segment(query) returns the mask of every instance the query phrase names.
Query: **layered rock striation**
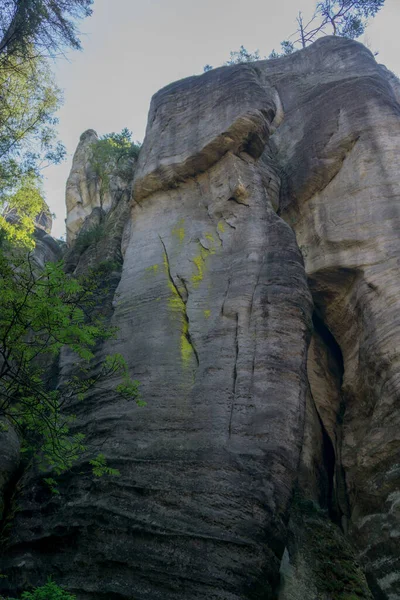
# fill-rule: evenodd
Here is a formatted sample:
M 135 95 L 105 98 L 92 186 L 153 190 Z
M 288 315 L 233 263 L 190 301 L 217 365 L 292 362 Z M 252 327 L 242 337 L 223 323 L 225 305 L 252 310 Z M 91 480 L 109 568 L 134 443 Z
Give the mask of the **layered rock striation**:
M 61 477 L 58 496 L 50 496 L 38 474 L 29 470 L 20 480 L 19 503 L 2 557 L 0 590 L 16 592 L 29 583 L 40 583 L 51 573 L 80 599 L 173 600 L 349 599 L 360 598 L 394 600 L 400 597 L 399 509 L 400 505 L 399 318 L 399 179 L 396 161 L 400 148 L 400 106 L 397 80 L 361 45 L 345 39 L 325 38 L 290 57 L 222 68 L 172 84 L 156 94 L 151 104 L 146 135 L 134 173 L 132 198 L 112 194 L 106 212 L 92 193 L 84 146 L 96 134 L 87 131 L 79 145 L 67 190 L 69 236 L 78 237 L 67 258 L 68 269 L 78 272 L 107 257 L 117 261 L 109 309 L 110 323 L 118 329 L 117 337 L 98 350 L 98 360 L 115 351 L 127 358 L 130 374 L 139 380 L 146 407 L 139 408 L 112 395 L 118 381 L 112 381 L 76 409 L 81 429 L 91 443 L 100 444 L 110 464 L 121 471 L 120 477 L 95 479 L 85 463 Z M 91 248 L 79 244 L 79 232 L 86 217 L 86 228 L 103 221 L 106 235 Z M 73 359 L 62 354 L 60 376 L 73 368 Z

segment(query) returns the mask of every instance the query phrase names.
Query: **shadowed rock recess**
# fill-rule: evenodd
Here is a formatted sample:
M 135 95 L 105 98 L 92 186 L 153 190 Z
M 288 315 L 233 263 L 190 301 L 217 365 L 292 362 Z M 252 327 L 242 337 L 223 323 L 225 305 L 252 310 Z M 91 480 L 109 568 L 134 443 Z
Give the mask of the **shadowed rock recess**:
M 120 352 L 128 361 L 130 374 L 140 381 L 145 408 L 115 398 L 116 379 L 74 409 L 88 441 L 99 446 L 121 477 L 96 479 L 84 462 L 60 478 L 58 495 L 51 494 L 33 469 L 12 478 L 14 490 L 7 488 L 0 588 L 5 595 L 17 594 L 29 584 L 42 584 L 50 574 L 81 600 L 355 600 L 359 599 L 398 600 L 400 596 L 400 305 L 399 276 L 400 189 L 398 160 L 400 155 L 400 84 L 363 46 L 353 41 L 326 37 L 289 57 L 217 69 L 167 86 L 152 98 L 145 140 L 129 186 L 111 191 L 107 206 L 100 206 L 87 162 L 87 145 L 97 138 L 92 130 L 82 136 L 69 181 L 68 236 L 78 238 L 66 255 L 67 269 L 80 272 L 97 261 L 113 260 L 108 313 L 119 334 L 97 351 L 99 360 L 110 352 Z M 103 223 L 103 237 L 90 246 L 78 242 L 89 227 Z M 74 358 L 63 353 L 59 366 L 60 378 L 73 368 Z

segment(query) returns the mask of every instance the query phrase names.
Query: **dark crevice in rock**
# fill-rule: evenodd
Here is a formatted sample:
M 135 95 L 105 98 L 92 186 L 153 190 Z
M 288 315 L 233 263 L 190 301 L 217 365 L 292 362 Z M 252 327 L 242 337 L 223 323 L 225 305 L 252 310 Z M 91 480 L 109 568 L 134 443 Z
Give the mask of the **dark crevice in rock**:
M 272 123 L 274 120 L 276 115 L 276 111 L 274 109 L 270 108 L 268 109 L 261 109 L 260 113 L 261 112 L 269 123 Z
M 256 282 L 254 286 L 252 295 L 250 303 L 249 314 L 249 320 L 251 321 L 253 311 L 254 301 L 255 294 L 260 282 L 260 279 L 263 266 L 263 262 L 261 262 L 257 277 Z
M 252 132 L 247 139 L 239 151 L 244 152 L 256 160 L 261 155 L 265 147 L 265 141 L 264 137 L 257 132 Z M 265 112 L 264 110 L 260 112 Z
M 344 364 L 342 352 L 339 345 L 331 332 L 324 322 L 318 311 L 319 310 L 315 310 L 312 319 L 314 328 L 318 333 L 330 351 L 330 355 L 331 355 L 334 361 L 337 366 L 337 372 L 339 377 L 340 385 L 341 386 L 343 382 L 344 368 Z
M 366 575 L 366 580 L 374 598 L 374 600 L 388 600 L 388 598 L 386 594 L 385 594 L 377 583 L 375 578 L 372 573 L 368 572 L 366 572 L 365 577 Z
M 185 291 L 183 294 L 175 282 L 171 272 L 171 270 L 169 258 L 165 244 L 161 237 L 159 236 L 160 241 L 162 245 L 164 254 L 167 274 L 171 285 L 180 300 L 182 304 L 182 317 L 184 326 L 182 332 L 191 348 L 198 367 L 200 363 L 198 353 L 192 339 L 190 332 L 190 322 L 187 310 L 187 303 L 189 295 L 188 289 L 185 282 L 181 277 L 177 276 L 182 283 Z
M 340 524 L 345 534 L 347 534 L 348 524 L 348 520 L 351 514 L 349 497 L 347 492 L 346 475 L 345 470 L 341 462 L 342 443 L 343 433 L 342 429 L 343 423 L 343 418 L 345 410 L 345 402 L 342 400 L 337 418 L 337 463 L 335 475 L 335 488 L 337 511 L 338 519 L 340 519 Z
M 323 459 L 328 479 L 328 485 L 326 503 L 321 503 L 321 506 L 328 509 L 329 516 L 333 522 L 339 525 L 343 528 L 342 516 L 348 514 L 348 501 L 345 482 L 344 470 L 341 464 L 341 446 L 342 434 L 341 430 L 345 405 L 342 399 L 336 418 L 336 427 L 334 440 L 330 438 L 321 414 L 316 404 L 317 413 L 321 428 L 323 445 Z M 322 340 L 326 347 L 328 352 L 328 363 L 329 369 L 334 376 L 337 383 L 337 390 L 340 395 L 343 382 L 344 370 L 344 363 L 342 351 L 334 336 L 324 322 L 318 310 L 315 310 L 312 317 L 314 329 Z
M 337 523 L 338 519 L 336 507 L 334 480 L 335 476 L 336 462 L 334 447 L 321 418 L 317 410 L 319 422 L 321 427 L 322 437 L 322 454 L 323 462 L 327 476 L 327 490 L 321 490 L 320 498 L 319 499 L 321 508 L 327 508 L 329 516 L 333 522 Z
M 242 202 L 235 197 L 233 196 L 229 198 L 228 197 L 228 201 L 231 201 L 236 203 L 237 204 L 244 206 L 249 207 L 249 204 Z
M 231 282 L 231 278 L 229 276 L 227 286 L 224 296 L 220 312 L 221 316 L 225 316 L 224 314 L 224 310 L 225 304 L 228 294 Z
M 182 286 L 180 290 L 181 296 L 184 303 L 186 305 L 188 300 L 189 294 L 189 293 L 186 280 L 181 276 L 177 273 L 177 278 L 178 278 Z
M 166 267 L 167 274 L 170 282 L 174 289 L 176 293 L 182 302 L 183 304 L 187 304 L 183 297 L 172 276 L 170 263 L 169 258 L 165 244 L 161 237 L 159 236 L 160 241 L 162 245 L 165 259 Z
M 234 342 L 235 346 L 235 360 L 233 370 L 233 376 L 232 397 L 232 401 L 230 413 L 229 426 L 229 437 L 231 437 L 232 429 L 232 423 L 234 407 L 236 397 L 237 377 L 237 367 L 239 352 L 239 342 L 238 338 L 239 332 L 239 316 L 240 315 L 236 314 L 236 319 L 235 338 Z

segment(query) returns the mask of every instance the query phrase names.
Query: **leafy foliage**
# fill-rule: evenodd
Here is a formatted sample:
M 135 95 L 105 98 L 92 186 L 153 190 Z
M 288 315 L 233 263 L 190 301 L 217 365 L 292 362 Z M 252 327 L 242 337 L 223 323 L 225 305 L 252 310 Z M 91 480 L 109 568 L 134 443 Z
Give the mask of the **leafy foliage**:
M 282 52 L 279 55 L 274 49 L 269 58 L 277 58 L 291 53 L 300 48 L 304 48 L 318 38 L 324 35 L 332 35 L 355 39 L 359 37 L 363 34 L 368 23 L 368 19 L 375 16 L 378 11 L 383 7 L 385 0 L 318 0 L 315 11 L 309 22 L 305 22 L 300 11 L 297 18 L 297 29 L 290 37 L 292 41 L 287 40 L 281 43 Z
M 98 454 L 98 456 L 89 461 L 93 468 L 93 474 L 97 477 L 101 477 L 105 475 L 119 476 L 119 470 L 111 468 L 107 466 L 106 459 L 104 454 Z
M 374 17 L 384 4 L 384 0 L 321 0 L 317 5 L 316 14 L 322 18 L 321 28 L 326 34 L 327 28 L 334 35 L 351 38 L 356 38 L 363 34 L 369 17 Z
M 324 35 L 335 35 L 352 39 L 360 37 L 364 32 L 370 17 L 374 17 L 379 10 L 383 7 L 385 0 L 318 0 L 314 14 L 309 21 L 305 23 L 301 11 L 297 17 L 297 29 L 288 39 L 281 42 L 281 51 L 277 52 L 274 48 L 267 58 L 274 59 L 289 55 L 300 48 L 304 48 L 318 38 Z M 258 49 L 253 53 L 247 51 L 243 44 L 238 51 L 230 51 L 230 58 L 224 65 L 231 65 L 256 61 L 261 59 Z M 203 67 L 204 73 L 214 68 L 208 64 Z
M 132 142 L 132 134 L 126 127 L 119 133 L 112 133 L 104 135 L 96 142 L 92 146 L 92 152 L 91 163 L 100 180 L 100 196 L 101 201 L 109 187 L 111 174 L 115 174 L 128 181 L 132 175 L 132 161 L 137 159 L 139 154 L 140 146 L 139 142 Z
M 28 241 L 29 233 L 33 230 L 34 217 L 41 209 L 39 205 L 43 205 L 40 172 L 47 164 L 57 163 L 64 158 L 65 149 L 57 139 L 56 128 L 57 120 L 54 116 L 62 101 L 61 92 L 55 84 L 49 65 L 48 57 L 53 56 L 64 47 L 81 48 L 76 25 L 78 19 L 90 15 L 92 0 L 0 0 L 0 216 L 0 230 L 4 236 L 19 242 Z
M 91 12 L 92 0 L 0 0 L 0 53 L 12 57 L 17 56 L 24 59 L 39 55 L 53 55 L 67 46 L 77 50 L 81 47 L 76 24 L 77 20 L 89 16 Z
M 76 596 L 70 594 L 57 585 L 52 579 L 49 579 L 45 585 L 37 588 L 31 592 L 24 592 L 21 597 L 21 600 L 76 600 Z M 6 600 L 14 600 L 16 599 L 9 598 Z
M 34 245 L 32 234 L 36 216 L 45 208 L 41 188 L 41 171 L 44 166 L 61 161 L 66 151 L 56 139 L 56 119 L 54 115 L 62 100 L 60 91 L 54 83 L 48 60 L 66 47 L 80 49 L 80 43 L 76 24 L 79 19 L 90 15 L 93 0 L 0 0 L 0 301 L 2 308 L 0 315 L 0 414 L 3 430 L 8 422 L 15 427 L 23 440 L 22 451 L 30 458 L 36 458 L 43 469 L 49 468 L 58 474 L 71 467 L 80 455 L 87 451 L 82 434 L 73 431 L 75 417 L 72 413 L 73 404 L 83 400 L 91 390 L 99 388 L 104 380 L 119 375 L 124 379 L 116 391 L 127 400 L 134 399 L 141 404 L 137 382 L 130 381 L 125 360 L 119 355 L 108 357 L 92 375 L 91 363 L 96 345 L 115 333 L 106 327 L 98 310 L 94 310 L 94 298 L 101 286 L 101 273 L 92 272 L 79 280 L 64 274 L 63 263 L 47 264 L 42 271 L 37 270 L 31 250 Z M 124 130 L 119 134 L 105 135 L 94 152 L 94 161 L 105 182 L 112 168 L 118 167 L 122 158 L 137 156 L 138 147 L 130 141 L 130 132 Z M 57 359 L 62 348 L 68 348 L 76 355 L 77 369 L 70 379 L 55 387 L 46 367 L 50 361 Z M 68 595 L 54 595 L 57 587 L 51 582 L 24 598 L 73 598 Z M 97 473 L 116 474 L 105 464 L 103 455 L 99 455 L 92 465 Z M 53 493 L 57 493 L 56 481 L 50 476 L 44 481 Z
M 239 49 L 239 50 L 230 52 L 230 56 L 229 60 L 224 63 L 225 66 L 230 66 L 238 64 L 247 63 L 259 60 L 261 60 L 258 49 L 252 53 L 247 50 L 242 44 Z M 203 72 L 208 72 L 214 68 L 212 65 L 208 64 L 203 67 Z
M 115 391 L 126 400 L 134 400 L 141 405 L 138 383 L 130 379 L 125 361 L 121 355 L 114 355 L 107 358 L 92 376 L 90 367 L 96 344 L 113 336 L 115 331 L 104 326 L 101 314 L 93 310 L 101 281 L 96 270 L 79 279 L 64 274 L 63 263 L 48 263 L 41 272 L 36 268 L 32 254 L 22 250 L 15 250 L 10 254 L 0 250 L 0 297 L 2 305 L 0 316 L 0 416 L 13 425 L 23 438 L 22 450 L 30 457 L 35 457 L 43 470 L 50 468 L 57 474 L 69 469 L 86 449 L 83 434 L 71 432 L 75 419 L 72 409 L 75 404 L 84 400 L 93 389 L 100 390 L 103 382 L 113 377 L 122 377 L 122 382 Z M 58 357 L 63 347 L 69 348 L 76 356 L 76 373 L 55 389 L 48 373 L 48 362 Z
M 279 53 L 276 52 L 274 48 L 272 52 L 271 52 L 268 58 L 271 59 L 279 58 L 283 56 L 286 56 L 292 54 L 295 50 L 294 44 L 288 40 L 284 40 L 286 41 L 281 42 L 281 52 Z
M 88 247 L 96 244 L 104 237 L 105 233 L 104 224 L 102 223 L 98 223 L 85 231 L 81 231 L 78 236 L 75 243 L 75 248 L 82 252 L 88 248 Z
M 57 495 L 60 493 L 57 486 L 57 481 L 53 478 L 49 477 L 47 478 L 43 478 L 43 482 L 47 485 L 51 492 L 52 493 Z
M 0 55 L 0 215 L 0 227 L 9 238 L 21 241 L 33 230 L 35 215 L 39 213 L 43 206 L 43 196 L 41 188 L 40 175 L 41 169 L 51 163 L 61 162 L 66 150 L 56 139 L 54 112 L 59 108 L 61 100 L 61 93 L 52 81 L 50 72 L 46 64 L 38 58 L 25 63 L 19 59 L 8 60 L 6 66 Z M 10 220 L 10 213 L 14 218 Z
M 18 185 L 14 188 L 13 193 L 3 195 L 3 203 L 0 196 L 0 207 L 2 203 L 3 212 L 0 215 L 0 238 L 6 238 L 10 241 L 19 244 L 23 244 L 28 247 L 33 247 L 33 240 L 31 236 L 34 230 L 36 217 L 41 211 L 46 209 L 40 187 L 40 182 L 33 174 L 25 174 L 21 179 Z
M 239 51 L 231 51 L 229 60 L 224 65 L 232 65 L 244 63 L 252 62 L 260 60 L 259 50 L 256 50 L 252 53 L 246 50 L 246 48 L 241 44 Z

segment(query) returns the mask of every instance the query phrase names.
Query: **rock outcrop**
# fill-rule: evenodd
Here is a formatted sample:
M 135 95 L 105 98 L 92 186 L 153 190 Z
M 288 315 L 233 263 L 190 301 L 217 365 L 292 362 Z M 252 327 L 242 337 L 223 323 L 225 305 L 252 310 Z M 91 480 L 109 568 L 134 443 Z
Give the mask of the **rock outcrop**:
M 67 216 L 66 220 L 67 242 L 70 247 L 82 230 L 93 226 L 93 214 L 107 215 L 119 201 L 131 191 L 132 179 L 135 168 L 135 159 L 126 157 L 118 161 L 116 165 L 103 165 L 104 173 L 99 172 L 100 160 L 93 160 L 93 149 L 99 139 L 95 130 L 89 129 L 81 135 L 79 143 L 73 158 L 72 168 L 66 184 L 66 198 Z
M 290 57 L 222 68 L 172 84 L 153 96 L 146 134 L 135 172 L 129 208 L 127 185 L 121 197 L 111 191 L 108 207 L 100 206 L 86 151 L 96 134 L 89 130 L 80 141 L 67 187 L 69 241 L 82 231 L 66 258 L 67 268 L 77 273 L 105 260 L 119 264 L 113 271 L 109 315 L 118 335 L 98 350 L 98 360 L 115 351 L 126 357 L 131 375 L 139 380 L 146 407 L 138 408 L 112 394 L 119 380 L 107 381 L 103 390 L 74 408 L 88 441 L 101 446 L 111 466 L 121 470 L 118 478 L 95 479 L 84 461 L 59 479 L 60 494 L 52 496 L 32 469 L 20 479 L 18 504 L 1 561 L 0 590 L 16 593 L 29 583 L 39 584 L 51 573 L 80 599 L 172 600 L 359 599 L 397 600 L 400 596 L 400 471 L 399 350 L 399 180 L 396 159 L 400 150 L 400 110 L 397 81 L 362 45 L 345 39 L 325 38 Z M 102 238 L 85 246 L 85 231 L 103 224 Z M 72 358 L 62 354 L 60 376 L 74 367 Z
M 398 466 L 400 455 L 399 368 L 400 364 L 399 271 L 400 180 L 396 157 L 400 149 L 400 109 L 391 76 L 372 60 L 367 50 L 346 42 L 333 48 L 331 40 L 326 39 L 311 48 L 318 52 L 318 61 L 325 65 L 326 83 L 303 95 L 304 79 L 295 100 L 282 98 L 286 117 L 273 139 L 277 160 L 286 176 L 281 193 L 281 214 L 293 227 L 302 253 L 317 314 L 332 336 L 342 370 L 336 378 L 339 386 L 327 377 L 322 389 L 314 377 L 310 378 L 311 392 L 335 450 L 338 511 L 344 529 L 357 544 L 373 590 L 379 590 L 394 599 L 400 594 L 400 546 L 398 542 L 400 474 Z M 312 344 L 311 353 L 321 366 Z M 339 487 L 346 489 L 346 500 Z M 336 428 L 333 422 L 334 411 L 337 418 Z
M 84 221 L 91 213 L 94 208 L 101 206 L 98 185 L 98 177 L 91 163 L 90 159 L 92 155 L 92 146 L 98 139 L 97 133 L 93 130 L 89 129 L 81 135 L 79 143 L 74 155 L 71 171 L 66 184 L 66 200 L 67 216 L 66 220 L 67 242 L 70 243 L 75 239 L 82 226 Z

